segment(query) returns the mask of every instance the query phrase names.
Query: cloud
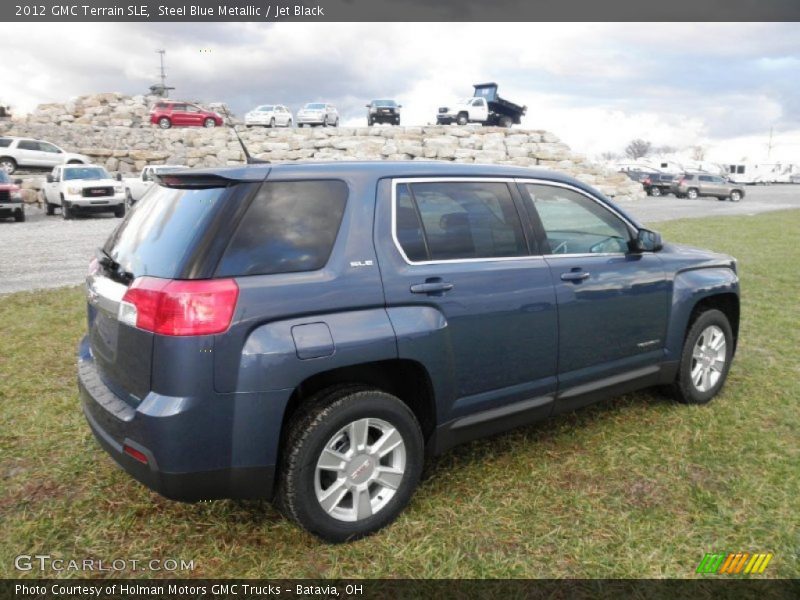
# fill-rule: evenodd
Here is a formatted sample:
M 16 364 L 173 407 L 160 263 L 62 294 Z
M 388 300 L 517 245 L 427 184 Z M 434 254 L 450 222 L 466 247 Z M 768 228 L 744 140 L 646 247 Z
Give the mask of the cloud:
M 797 43 L 800 27 L 794 23 L 333 23 L 53 23 L 3 24 L 4 59 L 0 65 L 0 78 L 15 85 L 4 86 L 2 99 L 22 110 L 31 110 L 36 104 L 99 91 L 142 93 L 158 79 L 158 48 L 166 49 L 168 84 L 176 86 L 175 96 L 203 101 L 226 101 L 239 115 L 258 103 L 281 102 L 295 110 L 307 101 L 330 101 L 339 108 L 344 124 L 363 124 L 365 119 L 364 103 L 375 97 L 394 97 L 404 105 L 404 123 L 431 123 L 439 106 L 472 93 L 471 83 L 496 80 L 504 97 L 529 106 L 524 125 L 553 131 L 577 149 L 590 154 L 621 150 L 631 137 L 645 137 L 657 145 L 684 146 L 766 134 L 771 127 L 778 131 L 800 130 L 800 47 Z

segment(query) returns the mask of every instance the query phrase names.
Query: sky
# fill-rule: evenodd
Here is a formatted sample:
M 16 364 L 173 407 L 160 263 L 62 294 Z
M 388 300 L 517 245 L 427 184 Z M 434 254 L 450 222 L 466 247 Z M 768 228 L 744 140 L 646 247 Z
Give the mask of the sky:
M 166 49 L 167 83 L 175 87 L 172 98 L 226 102 L 239 116 L 257 104 L 282 103 L 295 110 L 306 102 L 327 101 L 338 107 L 344 125 L 365 125 L 365 103 L 374 98 L 395 98 L 404 106 L 404 125 L 433 123 L 438 107 L 472 94 L 472 83 L 497 81 L 501 96 L 528 107 L 522 126 L 552 131 L 577 151 L 595 157 L 605 152 L 621 153 L 632 138 L 643 138 L 658 146 L 681 148 L 706 146 L 709 160 L 766 160 L 770 129 L 773 133 L 771 159 L 800 163 L 800 24 L 796 23 L 326 23 L 0 23 L 0 102 L 11 104 L 17 113 L 31 111 L 38 103 L 60 101 L 79 95 L 107 91 L 141 94 L 158 79 L 158 48 Z

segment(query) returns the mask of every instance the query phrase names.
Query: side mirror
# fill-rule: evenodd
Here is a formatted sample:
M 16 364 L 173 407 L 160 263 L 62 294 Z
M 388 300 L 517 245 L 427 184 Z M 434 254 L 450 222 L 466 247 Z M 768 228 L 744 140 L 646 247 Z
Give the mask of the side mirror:
M 368 104 L 364 106 L 367 108 L 370 108 L 371 106 L 372 105 Z
M 657 252 L 663 248 L 663 242 L 660 233 L 646 229 L 640 229 L 637 234 L 637 236 L 630 244 L 632 252 Z
M 403 106 L 404 105 L 400 104 L 399 103 L 398 108 L 402 108 Z
M 55 181 L 55 180 L 52 174 L 48 174 L 46 177 L 46 182 L 49 183 L 54 183 Z
M 121 172 L 117 172 L 116 176 L 116 180 L 118 181 L 122 181 L 123 179 L 122 173 Z

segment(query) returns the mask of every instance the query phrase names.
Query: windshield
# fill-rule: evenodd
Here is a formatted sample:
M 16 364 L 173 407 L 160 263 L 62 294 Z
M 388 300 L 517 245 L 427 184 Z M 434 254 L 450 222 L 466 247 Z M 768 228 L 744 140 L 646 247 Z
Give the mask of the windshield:
M 274 107 L 271 105 L 262 105 L 256 108 L 257 113 L 258 112 L 270 112 L 274 110 Z
M 379 107 L 396 107 L 397 105 L 395 101 L 393 100 L 375 100 L 374 102 L 373 100 L 373 105 Z
M 305 108 L 309 110 L 321 110 L 325 108 L 325 104 L 317 103 L 310 103 L 305 105 Z
M 65 180 L 89 180 L 110 179 L 110 176 L 104 168 L 98 167 L 72 167 L 70 168 L 65 168 L 63 178 Z

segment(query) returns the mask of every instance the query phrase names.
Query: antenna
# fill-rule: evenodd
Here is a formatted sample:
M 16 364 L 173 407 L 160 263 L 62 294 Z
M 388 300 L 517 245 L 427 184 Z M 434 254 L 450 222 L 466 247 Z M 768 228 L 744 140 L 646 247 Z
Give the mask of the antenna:
M 160 55 L 160 74 L 161 84 L 162 88 L 165 88 L 165 81 L 166 77 L 164 63 L 165 49 L 158 49 L 154 51 Z
M 235 126 L 233 119 L 228 110 L 227 106 L 223 105 L 222 108 L 228 121 L 230 127 L 236 136 L 245 156 L 245 164 L 270 164 L 269 160 L 252 157 Z

